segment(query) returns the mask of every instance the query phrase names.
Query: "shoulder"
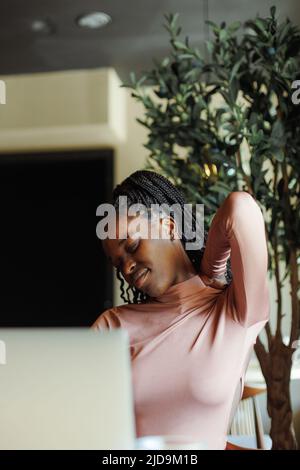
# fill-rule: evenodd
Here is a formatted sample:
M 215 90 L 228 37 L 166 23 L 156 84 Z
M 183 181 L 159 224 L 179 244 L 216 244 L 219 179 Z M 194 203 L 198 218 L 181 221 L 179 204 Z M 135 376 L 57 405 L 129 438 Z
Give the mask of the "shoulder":
M 128 327 L 132 323 L 133 317 L 139 312 L 147 311 L 147 307 L 146 304 L 124 304 L 122 305 L 108 309 L 101 313 L 99 317 L 95 321 L 91 327 L 96 330 L 109 329 Z
M 121 307 L 115 307 L 106 310 L 100 314 L 92 325 L 92 329 L 98 330 L 107 329 L 119 328 L 120 326 L 120 322 L 119 318 L 120 312 Z

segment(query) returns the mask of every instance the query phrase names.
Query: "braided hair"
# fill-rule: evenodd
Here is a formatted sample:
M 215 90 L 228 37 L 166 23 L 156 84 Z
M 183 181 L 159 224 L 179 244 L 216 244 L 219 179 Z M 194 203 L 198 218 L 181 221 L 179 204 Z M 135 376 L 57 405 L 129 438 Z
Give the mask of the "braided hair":
M 182 208 L 182 212 L 186 203 L 183 195 L 180 190 L 173 185 L 173 183 L 163 176 L 153 171 L 143 170 L 138 170 L 125 179 L 122 183 L 118 184 L 113 191 L 112 202 L 117 212 L 119 208 L 119 196 L 127 196 L 127 202 L 128 206 L 139 203 L 143 204 L 147 208 L 151 208 L 151 204 L 166 204 L 170 206 L 174 204 L 179 204 Z M 136 288 L 128 286 L 125 291 L 125 281 L 117 267 L 117 277 L 120 281 L 121 297 L 126 303 L 146 303 L 150 298 L 149 296 Z M 186 243 L 190 240 L 187 240 L 183 231 L 180 240 L 189 258 L 197 272 L 198 272 L 205 248 L 205 244 L 207 239 L 207 231 L 204 231 L 204 243 L 201 249 L 197 250 L 186 250 Z M 230 263 L 228 259 L 227 264 L 226 281 L 230 282 L 231 278 Z M 196 223 L 195 215 L 192 215 L 192 230 L 195 231 Z

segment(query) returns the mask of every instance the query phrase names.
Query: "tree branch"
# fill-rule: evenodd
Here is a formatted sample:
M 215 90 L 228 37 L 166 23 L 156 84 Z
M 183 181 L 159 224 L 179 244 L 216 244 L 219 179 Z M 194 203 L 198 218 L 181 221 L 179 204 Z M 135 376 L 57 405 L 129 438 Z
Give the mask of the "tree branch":
M 292 229 L 291 225 L 293 218 L 289 195 L 287 166 L 284 160 L 282 164 L 282 172 L 284 185 L 283 186 L 283 194 L 285 206 L 284 217 L 284 221 L 286 232 L 289 249 L 290 274 L 291 296 L 292 316 L 290 338 L 290 347 L 297 338 L 299 333 L 299 309 L 298 288 L 299 280 L 298 276 L 297 253 L 297 249 L 294 243 Z
M 274 244 L 273 248 L 274 252 L 275 268 L 275 275 L 277 295 L 277 318 L 276 337 L 282 339 L 281 331 L 282 313 L 282 295 L 280 277 L 279 255 L 278 250 L 278 243 L 277 230 L 278 224 L 276 219 L 274 230 Z M 273 191 L 276 195 L 278 180 L 278 162 L 276 161 L 274 168 L 274 178 Z M 275 217 L 274 213 L 272 217 Z
M 294 246 L 290 254 L 290 273 L 291 293 L 292 313 L 292 317 L 290 339 L 290 347 L 294 341 L 298 339 L 299 331 L 299 305 L 300 305 L 297 292 L 298 290 L 299 279 L 298 278 L 297 252 Z
M 266 334 L 267 334 L 268 344 L 268 349 L 270 350 L 271 345 L 272 341 L 272 336 L 273 338 L 272 334 L 271 329 L 269 321 L 265 326 Z
M 254 349 L 260 364 L 262 372 L 267 383 L 269 376 L 269 356 L 264 346 L 259 337 L 257 337 L 256 342 Z
M 276 335 L 278 338 L 282 338 L 281 330 L 282 316 L 282 295 L 280 277 L 280 272 L 279 259 L 278 248 L 277 227 L 277 223 L 276 221 L 274 232 L 274 249 L 275 271 L 276 288 L 277 292 L 277 320 Z

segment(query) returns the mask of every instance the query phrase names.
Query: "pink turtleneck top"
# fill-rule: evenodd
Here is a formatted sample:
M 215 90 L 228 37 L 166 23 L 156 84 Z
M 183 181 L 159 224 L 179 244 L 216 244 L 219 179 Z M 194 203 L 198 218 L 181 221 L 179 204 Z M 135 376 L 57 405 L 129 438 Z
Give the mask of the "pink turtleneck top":
M 187 435 L 205 442 L 209 449 L 224 449 L 234 396 L 238 386 L 243 380 L 248 363 L 249 355 L 260 331 L 267 322 L 269 315 L 269 298 L 267 274 L 268 257 L 263 216 L 259 207 L 251 195 L 243 191 L 230 193 L 214 216 L 209 232 L 205 250 L 198 273 L 187 280 L 171 286 L 161 295 L 144 304 L 126 304 L 104 311 L 94 323 L 93 328 L 101 330 L 117 328 L 124 328 L 129 334 L 137 437 L 148 435 Z M 230 255 L 233 280 L 229 285 L 216 281 L 224 276 L 227 260 Z

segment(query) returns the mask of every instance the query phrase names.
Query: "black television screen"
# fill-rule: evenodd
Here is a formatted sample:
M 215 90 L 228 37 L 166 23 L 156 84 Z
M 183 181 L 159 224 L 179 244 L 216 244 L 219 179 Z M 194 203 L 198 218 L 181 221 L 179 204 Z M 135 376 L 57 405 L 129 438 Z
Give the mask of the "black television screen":
M 0 205 L 1 223 L 0 246 L 0 280 L 1 284 L 0 307 L 0 326 L 89 326 L 103 310 L 111 306 L 113 301 L 112 270 L 106 260 L 99 240 L 96 236 L 96 207 L 111 196 L 113 181 L 113 152 L 109 150 L 85 151 L 12 155 L 0 155 Z

